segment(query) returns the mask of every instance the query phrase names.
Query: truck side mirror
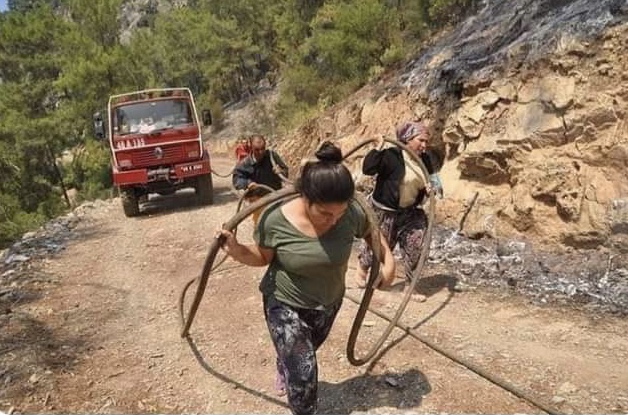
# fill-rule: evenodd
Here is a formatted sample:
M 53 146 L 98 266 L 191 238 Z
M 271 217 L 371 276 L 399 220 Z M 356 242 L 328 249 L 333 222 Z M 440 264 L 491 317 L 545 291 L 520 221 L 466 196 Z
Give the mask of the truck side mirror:
M 208 109 L 203 109 L 202 112 L 202 121 L 205 126 L 208 126 L 212 124 L 212 120 L 211 111 Z
M 106 136 L 105 127 L 104 121 L 100 112 L 96 112 L 93 116 L 94 129 L 94 133 L 97 139 L 101 140 L 105 139 Z

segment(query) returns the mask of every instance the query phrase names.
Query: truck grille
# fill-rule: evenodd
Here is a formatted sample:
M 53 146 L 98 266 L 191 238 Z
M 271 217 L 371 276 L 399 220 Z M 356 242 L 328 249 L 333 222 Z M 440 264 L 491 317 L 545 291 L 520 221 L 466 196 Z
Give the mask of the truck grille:
M 180 162 L 187 158 L 184 152 L 184 147 L 180 145 L 175 145 L 171 146 L 159 146 L 163 152 L 163 157 L 158 158 L 155 151 L 156 147 L 145 148 L 136 150 L 132 152 L 132 163 L 134 167 L 146 167 L 158 164 L 160 165 L 169 164 L 176 162 Z

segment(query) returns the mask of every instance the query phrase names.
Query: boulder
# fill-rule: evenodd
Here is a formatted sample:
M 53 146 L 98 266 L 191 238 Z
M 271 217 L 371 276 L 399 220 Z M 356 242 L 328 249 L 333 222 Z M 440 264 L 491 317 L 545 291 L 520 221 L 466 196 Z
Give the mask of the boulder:
M 608 214 L 610 231 L 612 235 L 619 234 L 624 234 L 628 235 L 628 198 L 623 198 L 617 199 L 611 201 L 609 205 L 609 210 Z

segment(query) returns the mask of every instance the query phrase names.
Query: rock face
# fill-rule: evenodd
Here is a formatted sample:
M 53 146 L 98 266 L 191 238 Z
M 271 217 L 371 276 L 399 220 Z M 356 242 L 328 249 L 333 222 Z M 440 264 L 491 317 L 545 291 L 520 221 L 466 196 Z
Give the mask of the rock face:
M 137 28 L 148 26 L 150 18 L 155 16 L 158 13 L 163 13 L 173 9 L 183 7 L 187 5 L 187 0 L 128 0 L 122 3 L 122 8 L 120 12 L 121 32 L 120 34 L 121 42 L 125 43 L 129 40 L 132 33 Z
M 442 154 L 445 160 L 441 173 L 445 188 L 445 200 L 439 202 L 438 221 L 444 225 L 457 226 L 468 202 L 477 191 L 479 195 L 465 222 L 464 231 L 468 236 L 524 237 L 545 245 L 581 248 L 607 247 L 624 253 L 628 252 L 628 129 L 625 121 L 628 96 L 628 2 L 612 0 L 587 0 L 567 1 L 533 0 L 514 2 L 503 0 L 487 2 L 483 10 L 428 47 L 399 73 L 385 75 L 377 84 L 366 86 L 349 100 L 299 130 L 297 135 L 283 144 L 285 152 L 297 160 L 317 145 L 325 137 L 335 137 L 347 150 L 363 139 L 385 134 L 392 136 L 396 124 L 405 119 L 422 119 L 430 124 L 434 145 Z M 297 143 L 311 143 L 298 150 Z M 359 155 L 354 166 L 359 170 Z

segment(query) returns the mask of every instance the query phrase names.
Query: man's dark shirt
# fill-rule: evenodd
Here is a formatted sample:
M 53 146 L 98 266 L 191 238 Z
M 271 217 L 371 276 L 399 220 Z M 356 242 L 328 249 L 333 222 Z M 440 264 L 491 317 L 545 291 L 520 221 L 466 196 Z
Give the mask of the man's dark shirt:
M 244 190 L 253 182 L 265 185 L 275 190 L 281 189 L 282 183 L 281 177 L 273 171 L 273 166 L 270 155 L 271 150 L 267 150 L 260 160 L 255 160 L 251 154 L 237 165 L 232 176 L 232 182 L 235 189 Z M 279 156 L 276 152 L 271 152 L 278 169 L 279 168 L 283 176 L 288 177 L 288 167 Z M 260 188 L 259 196 L 268 192 Z M 250 192 L 249 196 L 256 196 L 255 192 Z

